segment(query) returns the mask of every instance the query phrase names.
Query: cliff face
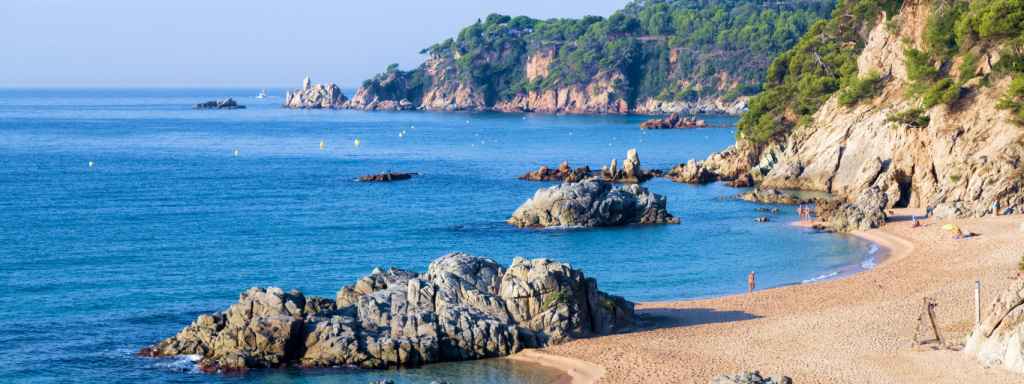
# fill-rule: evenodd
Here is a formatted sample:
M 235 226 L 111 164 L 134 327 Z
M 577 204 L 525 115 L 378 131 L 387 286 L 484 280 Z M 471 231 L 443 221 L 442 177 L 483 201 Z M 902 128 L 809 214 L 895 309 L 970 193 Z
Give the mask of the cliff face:
M 682 0 L 676 1 L 634 1 L 608 18 L 589 16 L 582 19 L 537 19 L 492 15 L 462 30 L 457 36 L 422 51 L 429 56 L 420 67 L 403 72 L 394 65 L 363 84 L 346 107 L 358 109 L 403 109 L 401 103 L 410 108 L 447 111 L 458 110 L 589 114 L 660 113 L 739 113 L 745 109 L 748 96 L 756 92 L 772 57 L 791 46 L 810 25 L 830 13 L 834 0 L 803 0 L 772 4 L 750 0 L 727 1 Z
M 894 24 L 881 17 L 869 30 L 863 50 L 857 58 L 857 71 L 860 77 L 881 73 L 882 85 L 877 95 L 844 106 L 839 93 L 833 94 L 812 116 L 809 122 L 798 126 L 783 137 L 759 145 L 741 140 L 737 148 L 715 155 L 703 164 L 707 168 L 733 167 L 721 179 L 750 178 L 766 187 L 826 191 L 851 200 L 870 187 L 877 186 L 888 195 L 889 207 L 934 207 L 940 216 L 985 215 L 996 205 L 1000 212 L 1020 212 L 1024 207 L 1024 130 L 1008 111 L 997 107 L 998 102 L 1007 92 L 1012 79 L 992 73 L 992 67 L 998 64 L 1000 45 L 975 46 L 969 53 L 982 58 L 973 75 L 959 76 L 963 60 L 953 60 L 948 72 L 965 80 L 954 103 L 922 108 L 921 96 L 916 93 L 906 65 L 907 48 L 924 49 L 923 32 L 933 8 L 933 2 L 904 2 Z M 926 119 L 924 126 L 904 122 L 892 117 L 917 108 Z M 735 159 L 741 160 L 737 171 Z

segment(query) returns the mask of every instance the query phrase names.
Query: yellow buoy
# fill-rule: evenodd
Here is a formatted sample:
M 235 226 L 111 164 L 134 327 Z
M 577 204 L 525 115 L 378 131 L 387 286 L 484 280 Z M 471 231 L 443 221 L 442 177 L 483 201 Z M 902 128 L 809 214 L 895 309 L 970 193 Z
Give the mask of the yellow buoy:
M 319 146 L 319 147 L 321 150 L 325 149 L 326 145 L 324 140 L 321 140 Z
M 360 147 L 361 142 L 357 137 L 354 141 L 354 146 L 358 147 L 359 145 Z

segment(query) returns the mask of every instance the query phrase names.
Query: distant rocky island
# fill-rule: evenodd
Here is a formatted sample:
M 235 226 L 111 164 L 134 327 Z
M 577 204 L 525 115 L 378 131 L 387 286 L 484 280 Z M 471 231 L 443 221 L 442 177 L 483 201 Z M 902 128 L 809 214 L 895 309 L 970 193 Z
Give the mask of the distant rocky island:
M 469 360 L 510 355 L 525 348 L 536 348 L 594 335 L 604 335 L 624 331 L 637 324 L 632 303 L 598 290 L 597 282 L 569 265 L 545 259 L 516 259 L 507 268 L 490 259 L 459 253 L 453 253 L 434 260 L 423 274 L 397 269 L 379 269 L 338 291 L 335 298 L 308 297 L 296 290 L 286 292 L 279 288 L 251 288 L 240 295 L 238 302 L 224 311 L 201 315 L 177 334 L 140 351 L 140 355 L 156 357 L 165 356 L 199 355 L 199 368 L 208 372 L 226 372 L 250 369 L 294 366 L 307 367 L 356 367 L 378 369 L 393 367 L 413 367 L 436 362 Z
M 244 109 L 246 106 L 238 104 L 235 100 L 231 98 L 220 100 L 214 100 L 201 103 L 194 105 L 193 109 Z
M 796 43 L 815 21 L 828 17 L 834 5 L 832 0 L 805 0 L 772 4 L 748 0 L 733 2 L 632 2 L 608 18 L 593 16 L 576 19 L 541 20 L 493 14 L 463 29 L 458 35 L 423 50 L 428 59 L 417 68 L 406 71 L 393 64 L 376 77 L 365 81 L 349 100 L 331 99 L 322 92 L 308 93 L 306 84 L 297 102 L 294 91 L 284 105 L 291 107 L 346 108 L 366 110 L 403 110 L 532 112 L 586 114 L 740 113 L 746 109 L 748 97 L 758 92 L 772 58 Z

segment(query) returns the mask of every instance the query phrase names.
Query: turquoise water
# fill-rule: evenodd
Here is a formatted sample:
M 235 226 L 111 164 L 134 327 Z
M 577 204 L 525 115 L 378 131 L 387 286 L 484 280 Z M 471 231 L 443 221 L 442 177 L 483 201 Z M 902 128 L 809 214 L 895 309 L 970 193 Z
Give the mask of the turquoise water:
M 753 224 L 755 204 L 724 198 L 742 191 L 721 185 L 693 186 L 656 179 L 644 185 L 668 198 L 668 209 L 683 220 L 681 225 L 582 230 L 518 230 L 503 222 L 517 206 L 546 184 L 516 180 L 517 176 L 542 164 L 555 165 L 562 160 L 597 168 L 637 147 L 644 168 L 665 168 L 690 158 L 701 158 L 732 143 L 735 130 L 722 128 L 642 132 L 637 126 L 644 117 L 345 111 L 296 111 L 279 108 L 280 98 L 256 101 L 253 90 L 179 89 L 115 90 L 89 89 L 39 90 L 0 90 L 0 283 L 8 294 L 0 296 L 0 345 L 6 346 L 0 376 L 18 382 L 302 382 L 361 383 L 387 377 L 408 383 L 440 378 L 455 382 L 529 383 L 549 380 L 542 371 L 495 362 L 469 363 L 402 372 L 282 371 L 230 376 L 191 374 L 182 361 L 136 358 L 131 352 L 178 331 L 200 313 L 226 308 L 246 287 L 274 285 L 332 297 L 337 290 L 378 265 L 423 270 L 432 259 L 451 251 L 464 251 L 508 262 L 515 256 L 552 258 L 570 262 L 598 279 L 601 289 L 638 301 L 702 297 L 744 292 L 747 272 L 757 271 L 761 288 L 789 284 L 856 269 L 870 257 L 871 245 L 855 238 L 809 232 L 786 225 L 797 217 L 788 207 L 769 224 Z M 357 183 L 355 176 L 387 170 L 419 172 L 421 176 L 397 183 Z M 190 104 L 231 95 L 250 108 L 230 111 L 193 111 Z M 733 117 L 707 117 L 712 123 L 733 124 Z

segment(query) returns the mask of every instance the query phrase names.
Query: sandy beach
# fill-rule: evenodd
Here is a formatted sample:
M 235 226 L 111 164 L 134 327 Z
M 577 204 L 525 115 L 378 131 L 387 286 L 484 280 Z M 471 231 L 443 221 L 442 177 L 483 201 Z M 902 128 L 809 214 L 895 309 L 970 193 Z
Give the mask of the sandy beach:
M 763 290 L 750 294 L 700 300 L 638 303 L 637 309 L 646 323 L 643 329 L 631 333 L 580 340 L 528 353 L 524 358 L 566 370 L 571 383 L 706 383 L 716 375 L 754 369 L 773 376 L 784 374 L 802 383 L 1021 383 L 1024 377 L 996 368 L 987 369 L 957 349 L 974 324 L 974 280 L 982 281 L 982 309 L 986 309 L 994 296 L 1010 285 L 1024 251 L 1024 233 L 1019 229 L 1024 217 L 1015 216 L 954 220 L 925 220 L 922 227 L 912 228 L 908 215 L 921 212 L 900 209 L 886 227 L 855 234 L 890 249 L 889 257 L 874 269 L 841 279 Z M 938 326 L 951 349 L 915 349 L 912 342 L 924 296 L 936 299 Z M 949 221 L 980 236 L 964 240 L 954 240 L 940 227 Z

